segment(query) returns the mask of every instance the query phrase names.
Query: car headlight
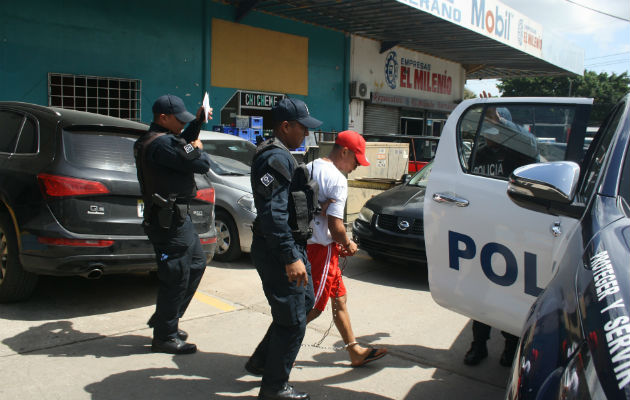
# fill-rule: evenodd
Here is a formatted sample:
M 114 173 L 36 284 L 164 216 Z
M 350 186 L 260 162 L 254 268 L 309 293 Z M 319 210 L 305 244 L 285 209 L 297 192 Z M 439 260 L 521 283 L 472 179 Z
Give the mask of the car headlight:
M 253 195 L 251 194 L 247 194 L 243 196 L 237 201 L 238 205 L 244 209 L 254 214 L 258 213 L 257 212 L 255 207 Z
M 363 221 L 367 222 L 369 225 L 372 221 L 373 215 L 374 215 L 374 211 L 364 206 L 360 211 L 358 218 Z

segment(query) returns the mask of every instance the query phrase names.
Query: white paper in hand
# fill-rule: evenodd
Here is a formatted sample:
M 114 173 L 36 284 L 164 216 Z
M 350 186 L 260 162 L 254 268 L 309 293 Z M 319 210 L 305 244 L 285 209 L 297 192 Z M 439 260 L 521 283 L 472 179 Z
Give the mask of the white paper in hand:
M 210 106 L 209 101 L 209 97 L 208 92 L 205 92 L 205 94 L 202 102 L 202 106 L 204 110 L 204 114 L 205 118 L 204 117 L 204 122 L 207 122 L 208 120 L 208 114 L 209 114 L 211 109 Z

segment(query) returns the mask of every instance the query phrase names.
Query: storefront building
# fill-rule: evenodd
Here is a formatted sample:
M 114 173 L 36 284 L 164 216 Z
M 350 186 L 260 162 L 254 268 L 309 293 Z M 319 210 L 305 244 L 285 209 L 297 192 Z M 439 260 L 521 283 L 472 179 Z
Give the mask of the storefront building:
M 270 108 L 285 95 L 304 99 L 312 114 L 323 121 L 322 131 L 334 132 L 349 128 L 365 133 L 422 135 L 437 136 L 447 115 L 462 98 L 466 79 L 524 76 L 582 74 L 583 54 L 519 13 L 494 0 L 373 0 L 324 2 L 312 0 L 239 1 L 187 0 L 176 5 L 165 0 L 134 2 L 111 0 L 106 2 L 64 1 L 63 6 L 42 0 L 0 3 L 0 100 L 29 102 L 101 113 L 146 122 L 152 120 L 151 105 L 157 97 L 168 92 L 182 97 L 191 111 L 198 108 L 206 91 L 216 115 L 212 124 L 235 124 L 238 116 L 262 116 L 264 129 L 271 129 Z
M 206 90 L 215 111 L 213 124 L 233 124 L 236 111 L 230 111 L 232 98 L 239 97 L 239 113 L 266 116 L 273 102 L 286 95 L 304 99 L 313 114 L 323 121 L 325 130 L 339 130 L 346 125 L 348 103 L 343 94 L 347 93 L 349 40 L 344 33 L 323 27 L 262 13 L 252 13 L 238 23 L 234 23 L 235 7 L 211 0 L 189 0 L 176 4 L 163 0 L 140 2 L 110 0 L 106 2 L 64 1 L 63 8 L 54 2 L 35 0 L 27 2 L 1 2 L 0 11 L 0 100 L 25 102 L 70 108 L 122 117 L 147 123 L 152 120 L 151 105 L 156 98 L 165 93 L 181 96 L 191 112 L 199 107 Z M 267 128 L 271 121 L 268 117 L 264 122 Z
M 396 46 L 384 52 L 380 53 L 380 43 L 354 35 L 352 39 L 351 76 L 351 99 L 348 124 L 350 128 L 365 134 L 394 134 L 438 136 L 448 114 L 463 97 L 465 71 L 462 65 Z

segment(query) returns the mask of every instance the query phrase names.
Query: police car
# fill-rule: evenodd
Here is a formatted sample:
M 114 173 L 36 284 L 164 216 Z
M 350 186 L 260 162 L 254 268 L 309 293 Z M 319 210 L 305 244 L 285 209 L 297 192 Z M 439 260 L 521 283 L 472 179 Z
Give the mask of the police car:
M 521 337 L 507 394 L 509 398 L 529 399 L 540 398 L 630 398 L 630 194 L 629 117 L 630 99 L 627 95 L 613 110 L 584 155 L 586 124 L 592 102 L 588 99 L 564 98 L 491 98 L 464 101 L 453 111 L 444 128 L 427 187 L 424 206 L 425 236 L 431 293 L 436 302 L 450 309 Z M 486 114 L 502 107 L 510 113 L 509 130 L 500 141 L 483 131 L 491 124 Z M 564 153 L 539 151 L 532 164 L 519 166 L 514 157 L 525 163 L 544 137 L 544 143 L 555 142 Z M 480 168 L 480 151 L 495 155 L 494 168 Z M 523 149 L 524 138 L 531 134 L 536 138 L 529 149 Z

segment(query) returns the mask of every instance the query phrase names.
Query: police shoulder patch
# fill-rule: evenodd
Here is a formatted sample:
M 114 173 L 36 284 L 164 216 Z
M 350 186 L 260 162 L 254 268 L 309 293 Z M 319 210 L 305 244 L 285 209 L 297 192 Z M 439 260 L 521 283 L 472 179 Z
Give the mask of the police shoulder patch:
M 264 186 L 267 187 L 274 181 L 274 177 L 271 174 L 267 173 L 260 178 L 262 179 L 260 179 Z
M 189 143 L 184 146 L 184 149 L 187 154 L 191 153 L 195 149 L 193 145 Z

